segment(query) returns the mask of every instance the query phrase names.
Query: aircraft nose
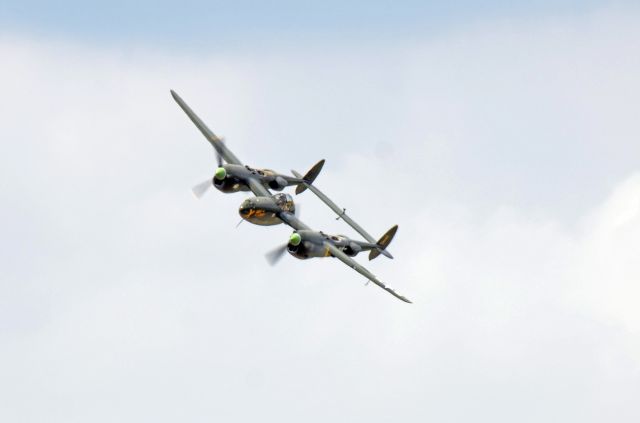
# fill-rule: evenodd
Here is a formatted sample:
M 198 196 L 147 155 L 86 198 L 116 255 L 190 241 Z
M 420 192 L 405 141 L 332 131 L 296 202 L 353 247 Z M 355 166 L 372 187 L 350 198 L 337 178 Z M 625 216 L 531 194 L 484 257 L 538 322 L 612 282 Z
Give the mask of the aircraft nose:
M 240 204 L 239 210 L 239 214 L 244 217 L 249 215 L 253 207 L 253 205 L 248 199 L 244 201 Z

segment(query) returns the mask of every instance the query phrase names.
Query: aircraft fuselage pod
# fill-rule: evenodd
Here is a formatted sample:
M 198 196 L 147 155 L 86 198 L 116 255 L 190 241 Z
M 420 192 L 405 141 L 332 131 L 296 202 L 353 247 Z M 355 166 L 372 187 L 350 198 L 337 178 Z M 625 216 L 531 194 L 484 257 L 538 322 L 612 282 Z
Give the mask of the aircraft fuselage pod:
M 289 194 L 281 193 L 270 196 L 250 197 L 243 201 L 239 208 L 239 213 L 242 218 L 247 221 L 254 224 L 264 226 L 270 226 L 284 223 L 278 216 L 281 212 L 295 213 L 295 205 L 292 198 Z

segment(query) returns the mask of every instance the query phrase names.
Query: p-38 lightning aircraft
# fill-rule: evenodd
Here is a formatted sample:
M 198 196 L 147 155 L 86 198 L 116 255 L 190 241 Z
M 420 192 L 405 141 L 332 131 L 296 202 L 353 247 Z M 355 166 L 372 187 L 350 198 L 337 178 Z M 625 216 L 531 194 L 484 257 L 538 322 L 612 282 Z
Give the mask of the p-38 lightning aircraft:
M 232 177 L 236 179 L 231 187 L 238 183 L 238 187 L 230 189 L 219 189 L 224 192 L 234 192 L 242 190 L 241 186 L 245 186 L 256 196 L 248 198 L 240 205 L 239 212 L 242 218 L 252 223 L 260 225 L 273 225 L 284 223 L 295 230 L 286 247 L 295 257 L 301 258 L 333 256 L 337 258 L 375 284 L 404 302 L 411 303 L 408 299 L 383 283 L 374 275 L 350 257 L 364 250 L 370 250 L 376 257 L 379 253 L 391 257 L 385 248 L 394 236 L 397 225 L 384 235 L 379 243 L 373 242 L 363 243 L 314 231 L 295 215 L 295 205 L 291 196 L 283 193 L 273 195 L 269 190 L 271 180 L 266 178 L 258 172 L 233 173 L 242 168 L 249 170 L 204 123 L 181 98 L 178 94 L 171 90 L 171 94 L 174 99 L 213 147 L 219 157 L 217 170 L 212 182 L 215 187 L 218 170 L 221 178 L 223 173 L 220 169 L 224 169 L 224 177 Z M 322 168 L 324 161 L 320 161 L 302 178 L 298 173 L 295 178 L 288 179 L 278 174 L 287 184 L 281 184 L 282 180 L 277 182 L 278 186 L 297 185 L 296 193 L 300 193 L 307 188 L 315 188 L 311 184 Z

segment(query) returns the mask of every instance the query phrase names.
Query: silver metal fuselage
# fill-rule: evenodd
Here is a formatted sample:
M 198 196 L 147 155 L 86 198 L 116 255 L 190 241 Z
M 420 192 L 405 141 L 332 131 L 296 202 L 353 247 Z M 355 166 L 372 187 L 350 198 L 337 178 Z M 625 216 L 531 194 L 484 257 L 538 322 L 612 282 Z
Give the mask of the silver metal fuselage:
M 295 213 L 295 205 L 292 198 L 289 194 L 280 193 L 267 197 L 250 197 L 243 201 L 239 208 L 239 213 L 242 218 L 247 221 L 254 224 L 264 226 L 270 226 L 284 223 L 278 216 L 283 212 Z

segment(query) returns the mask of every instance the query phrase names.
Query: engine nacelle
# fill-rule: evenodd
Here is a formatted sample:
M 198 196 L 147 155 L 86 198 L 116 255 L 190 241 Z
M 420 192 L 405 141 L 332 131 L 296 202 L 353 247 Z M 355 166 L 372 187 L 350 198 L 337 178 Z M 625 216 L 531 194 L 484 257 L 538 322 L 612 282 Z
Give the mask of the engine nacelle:
M 244 182 L 235 177 L 227 176 L 223 179 L 218 179 L 214 177 L 212 181 L 215 188 L 222 192 L 227 193 L 234 193 L 240 191 L 248 191 L 249 189 Z
M 359 252 L 363 251 L 362 250 L 361 246 L 353 242 L 351 242 L 345 247 L 344 247 L 343 251 L 346 255 L 351 257 L 356 256 Z
M 329 253 L 323 243 L 324 239 L 320 233 L 310 230 L 300 230 L 293 233 L 286 248 L 290 254 L 299 259 L 306 259 L 314 257 L 325 257 L 329 255 Z
M 270 181 L 268 183 L 269 188 L 276 191 L 280 191 L 285 188 L 288 184 L 288 183 L 285 179 L 280 176 L 277 176 L 277 177 Z

